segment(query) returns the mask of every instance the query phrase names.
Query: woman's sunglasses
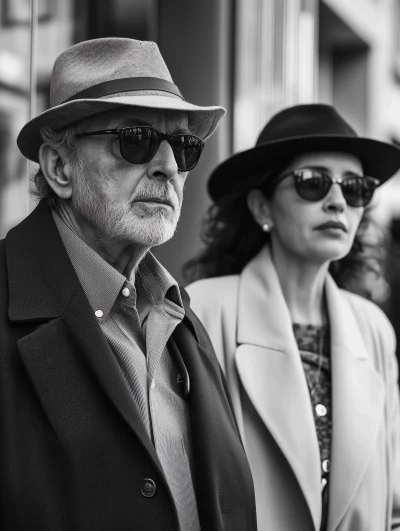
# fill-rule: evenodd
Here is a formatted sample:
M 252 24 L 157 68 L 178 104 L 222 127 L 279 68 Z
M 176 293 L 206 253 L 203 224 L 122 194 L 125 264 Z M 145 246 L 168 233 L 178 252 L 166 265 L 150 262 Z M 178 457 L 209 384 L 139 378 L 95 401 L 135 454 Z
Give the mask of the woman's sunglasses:
M 177 165 L 179 171 L 186 172 L 191 170 L 195 167 L 199 160 L 204 146 L 204 142 L 196 136 L 191 134 L 167 134 L 160 132 L 153 128 L 148 126 L 135 126 L 117 129 L 113 129 L 83 133 L 76 136 L 81 137 L 108 134 L 113 134 L 118 136 L 121 155 L 125 160 L 133 164 L 143 164 L 151 160 L 156 153 L 162 141 L 166 140 L 171 146 Z
M 310 169 L 301 169 L 292 171 L 280 177 L 275 184 L 287 177 L 292 175 L 294 179 L 295 188 L 300 197 L 305 200 L 313 202 L 322 200 L 329 192 L 333 184 L 339 184 L 343 195 L 348 205 L 355 207 L 365 207 L 371 200 L 376 188 L 380 185 L 380 181 L 373 177 L 354 175 L 350 175 L 342 179 L 338 179 L 334 180 L 330 175 L 321 171 Z

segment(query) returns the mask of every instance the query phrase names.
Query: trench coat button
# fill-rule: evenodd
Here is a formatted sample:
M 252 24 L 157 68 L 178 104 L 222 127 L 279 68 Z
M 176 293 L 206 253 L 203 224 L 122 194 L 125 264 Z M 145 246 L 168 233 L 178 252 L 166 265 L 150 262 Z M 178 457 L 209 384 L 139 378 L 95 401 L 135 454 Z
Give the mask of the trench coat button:
M 141 493 L 144 497 L 149 498 L 153 497 L 155 495 L 156 489 L 156 485 L 154 481 L 150 478 L 147 478 L 142 481 L 141 488 Z
M 322 404 L 317 404 L 315 408 L 315 410 L 318 416 L 321 417 L 326 415 L 327 413 L 327 408 Z
M 327 473 L 328 471 L 329 473 L 329 467 L 330 463 L 328 459 L 326 459 L 322 461 L 322 467 L 323 471 Z

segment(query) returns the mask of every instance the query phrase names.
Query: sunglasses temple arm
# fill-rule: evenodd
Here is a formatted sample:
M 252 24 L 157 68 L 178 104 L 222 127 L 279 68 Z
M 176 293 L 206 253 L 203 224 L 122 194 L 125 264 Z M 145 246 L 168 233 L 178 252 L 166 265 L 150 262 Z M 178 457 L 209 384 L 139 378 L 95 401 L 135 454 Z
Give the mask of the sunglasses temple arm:
M 96 131 L 93 132 L 81 133 L 75 136 L 79 137 L 94 136 L 96 136 L 106 134 L 118 134 L 120 133 L 120 129 L 112 129 L 108 130 Z

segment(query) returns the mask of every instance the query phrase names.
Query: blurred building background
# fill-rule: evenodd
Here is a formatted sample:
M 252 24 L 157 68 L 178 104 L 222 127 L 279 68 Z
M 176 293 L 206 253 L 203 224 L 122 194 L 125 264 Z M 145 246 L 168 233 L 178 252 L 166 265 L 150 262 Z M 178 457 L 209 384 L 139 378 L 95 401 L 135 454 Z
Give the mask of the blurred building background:
M 188 180 L 181 223 L 175 239 L 156 250 L 156 254 L 178 280 L 182 281 L 180 267 L 200 248 L 199 231 L 201 218 L 207 208 L 206 179 L 212 168 L 231 153 L 252 146 L 261 128 L 272 114 L 286 105 L 302 102 L 332 102 L 347 118 L 359 133 L 400 143 L 400 0 L 60 0 L 1 0 L 0 23 L 0 237 L 25 216 L 35 203 L 29 198 L 27 172 L 34 171 L 19 154 L 15 140 L 21 125 L 28 120 L 30 73 L 31 65 L 37 91 L 32 101 L 36 113 L 48 107 L 48 93 L 52 64 L 59 53 L 72 44 L 89 38 L 116 36 L 156 40 L 176 82 L 187 99 L 201 105 L 222 104 L 229 112 L 217 132 L 209 141 L 201 161 Z M 400 218 L 400 176 L 382 187 L 375 202 L 374 215 L 382 227 L 389 227 L 394 219 Z M 30 23 L 31 1 L 37 1 L 37 39 Z

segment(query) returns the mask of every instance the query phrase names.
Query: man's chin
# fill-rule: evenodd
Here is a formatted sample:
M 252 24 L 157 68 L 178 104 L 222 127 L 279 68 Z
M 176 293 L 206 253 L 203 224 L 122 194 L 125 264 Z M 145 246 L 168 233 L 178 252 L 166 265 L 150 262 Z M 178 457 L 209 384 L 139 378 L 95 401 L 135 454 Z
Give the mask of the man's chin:
M 163 221 L 165 222 L 152 223 L 141 220 L 140 224 L 135 224 L 135 226 L 129 234 L 129 239 L 132 244 L 138 244 L 150 247 L 161 245 L 169 240 L 173 237 L 178 223 L 174 223 Z
M 173 234 L 162 238 L 156 239 L 155 238 L 152 242 L 148 242 L 148 244 L 149 248 L 150 248 L 162 245 L 163 244 L 170 240 L 173 236 Z

